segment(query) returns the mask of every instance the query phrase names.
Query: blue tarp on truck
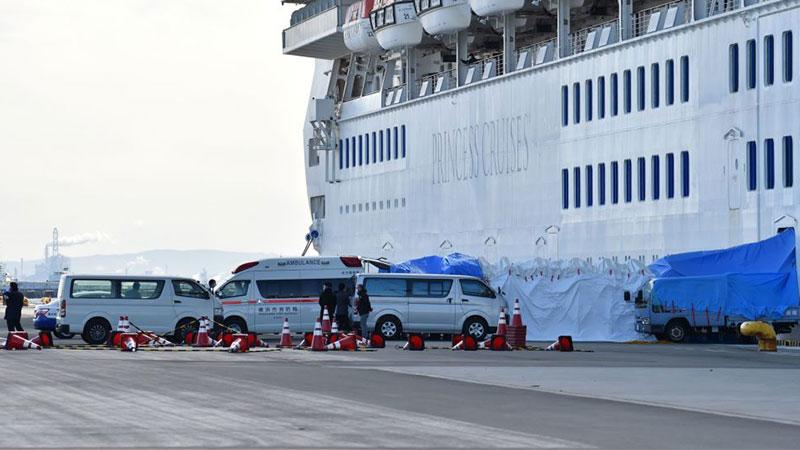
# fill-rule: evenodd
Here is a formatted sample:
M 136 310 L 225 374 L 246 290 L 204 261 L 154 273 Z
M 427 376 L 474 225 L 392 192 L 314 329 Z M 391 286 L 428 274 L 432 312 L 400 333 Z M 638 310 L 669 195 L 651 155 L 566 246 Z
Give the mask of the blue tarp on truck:
M 479 260 L 471 256 L 458 253 L 453 253 L 447 256 L 430 256 L 409 260 L 402 263 L 390 265 L 388 272 L 393 273 L 413 273 L 436 274 L 466 275 L 483 278 L 483 272 Z
M 652 295 L 654 302 L 692 310 L 715 312 L 720 310 L 722 314 L 740 316 L 750 319 L 775 319 L 781 317 L 787 308 L 798 305 L 798 293 L 795 251 L 795 234 L 793 229 L 789 229 L 773 237 L 762 241 L 720 250 L 694 252 L 665 256 L 648 267 L 656 276 L 653 286 Z

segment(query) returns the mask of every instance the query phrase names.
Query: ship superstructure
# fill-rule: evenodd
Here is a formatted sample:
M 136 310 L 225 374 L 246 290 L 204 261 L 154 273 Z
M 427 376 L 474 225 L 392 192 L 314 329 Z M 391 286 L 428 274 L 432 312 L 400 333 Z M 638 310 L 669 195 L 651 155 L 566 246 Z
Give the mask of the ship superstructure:
M 664 0 L 361 0 L 313 0 L 296 11 L 283 35 L 284 53 L 317 58 L 306 127 L 306 169 L 314 246 L 321 254 L 358 253 L 395 259 L 456 251 L 489 258 L 607 258 L 648 262 L 672 252 L 734 245 L 767 237 L 795 224 L 799 213 L 794 149 L 800 136 L 800 92 L 796 51 L 800 32 L 800 1 Z

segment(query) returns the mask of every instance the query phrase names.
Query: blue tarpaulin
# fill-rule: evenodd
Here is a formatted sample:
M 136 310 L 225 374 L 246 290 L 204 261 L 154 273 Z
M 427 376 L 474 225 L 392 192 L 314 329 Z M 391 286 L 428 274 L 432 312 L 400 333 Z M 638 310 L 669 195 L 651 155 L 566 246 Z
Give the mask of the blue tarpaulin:
M 483 278 L 483 272 L 478 259 L 470 256 L 458 253 L 453 253 L 445 257 L 439 256 L 428 256 L 410 260 L 397 264 L 390 265 L 389 273 L 417 273 L 440 274 L 467 275 Z
M 798 305 L 798 292 L 795 253 L 795 234 L 792 228 L 766 240 L 721 250 L 694 252 L 665 256 L 648 267 L 657 276 L 653 286 L 653 302 L 698 311 L 720 312 L 726 315 L 742 316 L 748 319 L 772 319 L 782 316 L 786 308 Z

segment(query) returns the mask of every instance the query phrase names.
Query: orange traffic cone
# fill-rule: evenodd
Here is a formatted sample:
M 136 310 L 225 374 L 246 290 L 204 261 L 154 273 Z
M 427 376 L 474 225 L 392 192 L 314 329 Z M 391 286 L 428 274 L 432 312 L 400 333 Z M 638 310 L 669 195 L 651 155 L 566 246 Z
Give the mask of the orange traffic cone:
M 322 331 L 321 326 L 319 319 L 317 319 L 315 325 L 314 332 L 311 344 L 311 351 L 325 351 L 324 343 L 324 339 L 322 335 Z
M 556 351 L 569 352 L 574 351 L 574 348 L 571 336 L 559 336 L 557 340 L 548 346 L 545 350 L 548 351 Z
M 325 346 L 325 350 L 331 351 L 332 350 L 350 350 L 348 351 L 356 350 L 356 339 L 354 335 L 349 335 L 341 339 L 333 342 L 332 342 Z
M 289 348 L 293 347 L 293 344 L 291 336 L 291 331 L 290 331 L 288 318 L 285 318 L 282 331 L 279 347 L 284 348 Z
M 327 342 L 330 343 L 334 342 L 342 338 L 342 337 L 339 332 L 338 325 L 337 321 L 334 319 L 331 326 L 330 335 Z
M 28 337 L 27 332 L 14 331 L 9 333 L 6 343 L 6 348 L 12 350 L 16 350 L 33 349 L 42 350 L 42 346 L 26 338 Z
M 38 335 L 30 340 L 44 348 L 53 347 L 53 339 L 51 333 L 48 331 L 40 331 Z
M 379 333 L 376 332 L 371 335 L 370 341 L 369 339 L 368 344 L 371 349 L 372 348 L 385 348 L 385 340 L 383 336 Z
M 520 304 L 519 299 L 515 299 L 514 307 L 510 325 L 513 327 L 522 327 L 523 325 L 521 315 Z
M 504 335 L 494 335 L 490 340 L 490 350 L 495 351 L 505 351 L 512 350 L 508 343 Z
M 125 351 L 135 352 L 138 348 L 137 335 L 136 333 L 122 333 L 120 340 L 120 350 Z
M 497 331 L 494 335 L 505 336 L 507 332 L 507 327 L 505 313 L 505 308 L 501 308 L 499 317 L 498 322 Z
M 232 335 L 232 341 L 229 347 L 229 352 L 234 353 L 243 353 L 249 351 L 248 340 L 248 335 L 241 333 L 237 333 Z
M 200 324 L 198 330 L 197 337 L 196 335 L 195 345 L 199 347 L 208 347 L 212 345 L 212 343 L 208 333 L 209 329 L 210 321 L 207 316 L 203 316 L 200 320 Z
M 331 332 L 331 320 L 327 308 L 322 308 L 324 309 L 321 326 L 321 331 L 323 334 L 327 334 Z
M 421 351 L 425 349 L 425 345 L 423 336 L 421 334 L 413 333 L 408 335 L 408 339 L 406 343 L 403 347 L 403 350 Z
M 466 335 L 462 341 L 462 349 L 466 351 L 474 351 L 478 349 L 478 343 L 474 336 L 470 335 Z

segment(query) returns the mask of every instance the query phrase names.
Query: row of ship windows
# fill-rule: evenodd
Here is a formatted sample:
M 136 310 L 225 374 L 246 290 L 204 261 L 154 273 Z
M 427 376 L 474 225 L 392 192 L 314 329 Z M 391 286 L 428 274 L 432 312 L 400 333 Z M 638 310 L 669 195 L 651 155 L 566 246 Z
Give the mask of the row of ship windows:
M 584 112 L 583 117 L 587 122 L 593 120 L 593 109 L 594 103 L 593 94 L 594 84 L 592 79 L 584 81 L 582 90 L 580 81 L 572 84 L 572 121 L 574 125 L 582 121 L 581 106 L 581 90 L 584 95 Z M 650 65 L 650 108 L 659 108 L 661 101 L 661 86 L 660 82 L 661 70 L 661 65 L 657 62 Z M 665 93 L 664 100 L 667 105 L 673 105 L 675 101 L 675 63 L 673 59 L 669 59 L 664 62 L 665 84 Z M 639 66 L 636 70 L 636 111 L 642 111 L 646 109 L 646 66 Z M 622 78 L 623 90 L 623 112 L 627 114 L 633 111 L 632 70 L 624 70 Z M 680 101 L 686 103 L 689 99 L 689 56 L 681 56 L 680 61 Z M 618 95 L 619 89 L 618 73 L 612 73 L 609 78 L 610 115 L 616 117 L 619 113 Z M 597 80 L 597 118 L 603 120 L 606 116 L 606 76 L 599 76 Z M 570 90 L 568 85 L 563 85 L 561 89 L 562 93 L 562 126 L 569 126 L 570 114 Z
M 584 169 L 583 174 L 585 178 L 581 177 L 581 167 L 572 168 L 573 208 L 580 208 L 582 204 L 582 194 L 585 194 L 585 207 L 592 207 L 594 203 L 594 166 L 588 164 Z M 652 155 L 650 159 L 650 195 L 652 200 L 658 200 L 661 196 L 661 155 Z M 667 153 L 665 157 L 666 163 L 666 198 L 672 198 L 676 197 L 675 174 L 676 165 L 674 153 Z M 633 159 L 624 159 L 623 164 L 623 191 L 625 203 L 631 203 L 633 199 Z M 647 198 L 647 176 L 646 171 L 647 162 L 645 157 L 639 157 L 637 161 L 637 199 L 644 202 Z M 689 197 L 689 151 L 681 151 L 680 156 L 680 196 Z M 610 204 L 618 204 L 620 200 L 619 189 L 620 182 L 618 161 L 612 161 L 610 165 Z M 606 163 L 598 163 L 597 168 L 597 199 L 599 205 L 605 205 L 607 200 L 606 195 Z M 570 206 L 570 169 L 564 168 L 562 172 L 562 208 L 567 210 Z M 582 179 L 585 180 L 585 190 L 581 189 Z
M 343 169 L 382 162 L 406 157 L 406 125 L 402 125 L 361 135 L 340 139 L 339 144 L 339 169 Z
M 775 37 L 771 34 L 763 37 L 763 70 L 764 86 L 772 86 L 775 81 Z M 793 33 L 787 30 L 781 34 L 782 48 L 782 79 L 785 84 L 793 80 Z M 746 63 L 746 89 L 755 89 L 757 82 L 757 44 L 755 39 L 750 39 L 745 43 Z M 739 75 L 739 43 L 734 43 L 729 46 L 729 92 L 734 93 L 739 91 L 740 84 Z
M 764 152 L 763 157 L 764 167 L 763 178 L 764 188 L 768 190 L 774 189 L 776 180 L 775 171 L 776 166 L 775 149 L 775 144 L 774 139 L 764 139 Z M 791 136 L 784 136 L 782 139 L 782 169 L 783 187 L 789 188 L 793 186 L 793 140 Z M 748 178 L 748 190 L 755 191 L 758 187 L 758 150 L 756 141 L 748 141 L 747 146 Z
M 388 210 L 393 208 L 397 209 L 406 207 L 406 199 L 404 198 L 392 199 L 360 203 L 354 204 L 340 205 L 339 210 L 339 214 L 351 214 L 365 212 L 382 210 L 386 209 Z

